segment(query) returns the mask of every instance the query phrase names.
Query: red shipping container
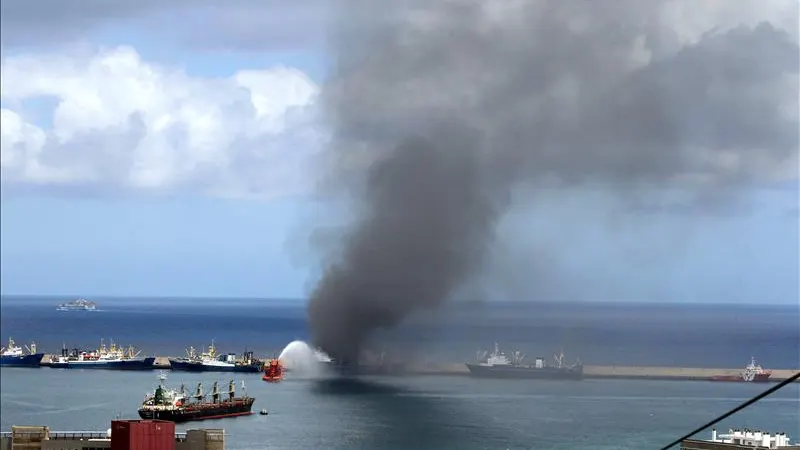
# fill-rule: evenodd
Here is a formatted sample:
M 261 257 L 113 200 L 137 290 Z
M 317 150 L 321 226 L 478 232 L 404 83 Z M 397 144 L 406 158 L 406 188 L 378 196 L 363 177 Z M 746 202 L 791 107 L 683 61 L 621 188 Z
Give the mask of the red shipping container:
M 175 425 L 173 422 L 157 420 L 116 420 L 112 421 L 111 444 L 111 450 L 175 450 Z

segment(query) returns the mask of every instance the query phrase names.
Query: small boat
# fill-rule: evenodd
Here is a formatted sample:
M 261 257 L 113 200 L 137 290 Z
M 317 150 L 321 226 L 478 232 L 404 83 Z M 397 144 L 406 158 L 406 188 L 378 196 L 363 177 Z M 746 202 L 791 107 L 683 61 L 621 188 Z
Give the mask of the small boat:
M 282 380 L 284 376 L 284 370 L 280 360 L 276 359 L 271 359 L 267 364 L 265 368 L 262 380 L 268 382 L 278 382 Z
M 267 415 L 269 414 L 267 410 L 265 409 L 261 409 L 263 410 L 260 410 L 259 414 L 262 415 Z

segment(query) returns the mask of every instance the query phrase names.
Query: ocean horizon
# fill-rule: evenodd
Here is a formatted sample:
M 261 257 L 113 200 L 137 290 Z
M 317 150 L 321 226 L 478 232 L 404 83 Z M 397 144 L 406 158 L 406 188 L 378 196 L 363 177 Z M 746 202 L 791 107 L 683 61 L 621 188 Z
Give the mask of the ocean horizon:
M 234 379 L 247 381 L 247 393 L 256 398 L 253 410 L 269 409 L 269 416 L 258 415 L 177 425 L 178 432 L 199 427 L 224 428 L 228 450 L 296 449 L 369 450 L 445 449 L 629 449 L 658 448 L 765 390 L 764 384 L 641 380 L 499 380 L 457 376 L 369 377 L 347 384 L 290 375 L 281 384 L 263 383 L 256 374 L 233 374 Z M 584 364 L 677 366 L 731 368 L 743 367 L 753 355 L 767 369 L 799 368 L 798 308 L 787 306 L 766 307 L 671 304 L 616 304 L 524 303 L 458 304 L 415 316 L 399 328 L 376 334 L 372 343 L 417 359 L 457 362 L 475 359 L 476 349 L 488 349 L 494 342 L 545 358 L 563 348 L 569 360 L 579 357 Z M 56 304 L 71 297 L 1 297 L 0 324 L 3 342 L 12 336 L 20 345 L 35 340 L 43 352 L 54 353 L 64 346 L 95 349 L 102 339 L 136 347 L 148 355 L 181 356 L 187 347 L 202 348 L 214 340 L 220 353 L 252 350 L 260 356 L 275 356 L 292 340 L 312 341 L 303 303 L 265 302 L 236 299 L 89 298 L 98 303 L 98 312 L 56 311 Z M 47 425 L 53 430 L 105 431 L 114 417 L 135 418 L 143 395 L 156 387 L 158 372 L 0 367 L 0 426 L 6 431 L 13 425 Z M 746 427 L 788 433 L 794 442 L 800 435 L 800 385 L 791 385 L 718 424 L 717 430 Z M 227 382 L 232 374 L 168 371 L 167 385 Z M 707 439 L 711 432 L 707 430 L 696 437 Z
M 535 302 L 450 303 L 437 310 L 420 312 L 395 329 L 378 331 L 371 341 L 374 346 L 424 359 L 457 362 L 473 360 L 477 350 L 487 349 L 496 342 L 506 349 L 513 347 L 531 356 L 548 356 L 563 349 L 568 359 L 579 358 L 584 364 L 739 368 L 754 357 L 765 367 L 780 369 L 800 368 L 800 307 L 793 305 L 764 305 L 592 302 L 579 303 Z M 35 341 L 42 352 L 58 353 L 62 345 L 72 348 L 96 348 L 102 339 L 136 347 L 145 354 L 159 356 L 181 356 L 189 346 L 201 348 L 215 341 L 218 351 L 240 353 L 246 349 L 265 357 L 275 356 L 292 340 L 314 341 L 306 321 L 305 302 L 289 299 L 141 297 L 90 297 L 98 306 L 98 311 L 56 311 L 56 304 L 78 297 L 62 296 L 4 296 L 0 298 L 0 327 L 4 343 L 11 336 L 20 344 Z

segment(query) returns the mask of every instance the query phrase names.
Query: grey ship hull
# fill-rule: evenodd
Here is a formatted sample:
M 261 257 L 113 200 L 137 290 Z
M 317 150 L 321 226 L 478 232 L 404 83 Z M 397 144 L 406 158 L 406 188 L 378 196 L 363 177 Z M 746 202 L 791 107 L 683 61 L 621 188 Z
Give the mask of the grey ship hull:
M 579 365 L 577 366 L 566 368 L 548 367 L 538 368 L 530 366 L 514 365 L 499 365 L 491 366 L 466 363 L 471 376 L 486 378 L 527 379 L 550 379 L 579 380 L 583 379 L 583 367 Z

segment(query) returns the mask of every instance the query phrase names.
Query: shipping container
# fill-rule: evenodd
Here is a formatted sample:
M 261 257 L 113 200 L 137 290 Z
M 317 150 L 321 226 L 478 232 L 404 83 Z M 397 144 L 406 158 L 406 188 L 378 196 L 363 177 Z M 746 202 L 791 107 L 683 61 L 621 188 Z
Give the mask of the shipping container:
M 157 420 L 116 420 L 112 421 L 111 444 L 111 450 L 175 450 L 175 425 L 173 422 Z

